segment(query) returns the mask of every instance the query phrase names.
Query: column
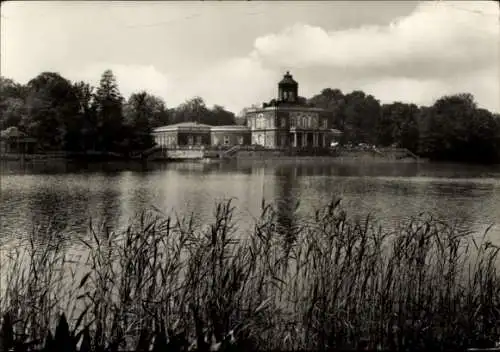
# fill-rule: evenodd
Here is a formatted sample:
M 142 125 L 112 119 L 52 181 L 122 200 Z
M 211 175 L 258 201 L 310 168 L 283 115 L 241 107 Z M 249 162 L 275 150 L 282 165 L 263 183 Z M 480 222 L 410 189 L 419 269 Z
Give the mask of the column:
M 294 142 L 293 146 L 296 147 L 297 147 L 297 132 L 294 132 Z

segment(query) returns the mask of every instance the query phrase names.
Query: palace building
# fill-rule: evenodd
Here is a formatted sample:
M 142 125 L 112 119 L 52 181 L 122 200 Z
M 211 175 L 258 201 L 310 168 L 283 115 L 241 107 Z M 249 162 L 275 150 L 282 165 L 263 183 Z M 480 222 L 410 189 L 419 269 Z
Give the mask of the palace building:
M 270 149 L 285 148 L 328 148 L 342 133 L 332 128 L 331 113 L 326 110 L 309 106 L 298 94 L 298 84 L 288 71 L 278 85 L 278 99 L 272 99 L 269 103 L 265 103 L 259 108 L 247 108 L 245 114 L 246 125 L 214 126 L 192 122 L 188 122 L 164 126 L 154 129 L 153 134 L 155 141 L 158 146 L 172 147 L 177 146 L 214 146 L 259 145 Z
M 252 144 L 260 145 L 271 148 L 281 148 L 292 147 L 296 148 L 307 147 L 329 147 L 334 139 L 340 136 L 341 132 L 332 128 L 331 123 L 330 112 L 323 109 L 311 107 L 306 104 L 304 99 L 298 96 L 298 84 L 288 71 L 278 85 L 278 99 L 263 104 L 261 108 L 247 109 L 246 114 L 247 127 L 251 130 Z

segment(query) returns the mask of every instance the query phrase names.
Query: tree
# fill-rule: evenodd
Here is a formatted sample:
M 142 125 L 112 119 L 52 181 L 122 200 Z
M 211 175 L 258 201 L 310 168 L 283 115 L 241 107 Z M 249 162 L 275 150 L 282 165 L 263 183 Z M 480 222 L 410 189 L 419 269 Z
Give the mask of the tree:
M 330 117 L 332 121 L 332 126 L 341 130 L 345 130 L 345 114 L 344 116 L 345 99 L 344 95 L 341 90 L 328 88 L 325 89 L 318 95 L 313 96 L 312 98 L 308 100 L 308 103 L 315 107 L 321 108 L 326 110 L 330 112 Z
M 129 145 L 132 150 L 144 150 L 153 146 L 154 142 L 151 134 L 152 130 L 152 121 L 154 121 L 154 115 L 161 112 L 157 110 L 160 106 L 156 97 L 150 96 L 147 92 L 143 91 L 131 95 L 126 105 L 125 112 L 126 124 L 128 128 Z
M 156 128 L 157 127 L 166 125 L 170 123 L 171 119 L 170 113 L 166 106 L 165 101 L 161 98 L 153 95 L 147 94 L 146 99 L 147 105 L 150 107 L 151 113 L 149 121 L 152 128 Z
M 5 97 L 0 103 L 0 129 L 4 129 L 11 126 L 17 126 L 18 128 L 25 115 L 25 102 L 23 99 L 14 97 Z
M 486 109 L 477 109 L 475 112 L 474 117 L 470 124 L 469 147 L 469 153 L 467 153 L 467 158 L 481 162 L 494 162 L 500 160 L 500 119 Z
M 498 161 L 499 157 L 500 135 L 500 124 L 488 110 L 478 109 L 473 96 L 467 93 L 462 93 L 443 97 L 437 100 L 431 107 L 422 109 L 419 119 L 420 127 L 420 154 L 435 160 L 445 160 L 461 162 L 483 162 L 487 163 Z
M 205 104 L 205 103 L 201 97 L 197 96 L 189 100 L 188 100 L 177 107 L 173 116 L 175 123 L 184 122 L 197 122 L 202 123 L 204 116 L 209 112 Z
M 70 82 L 57 73 L 51 72 L 44 72 L 28 82 L 28 89 L 26 101 L 26 118 L 20 123 L 27 129 L 28 134 L 37 138 L 40 146 L 48 150 L 61 149 L 65 149 L 68 139 L 67 132 L 71 125 L 73 120 L 78 118 L 78 100 L 76 95 Z
M 361 142 L 375 144 L 377 139 L 376 136 L 376 127 L 381 114 L 381 109 L 379 101 L 372 96 L 368 95 L 361 91 L 353 91 L 345 96 L 345 102 L 343 106 L 344 130 L 344 138 L 352 142 L 357 143 Z
M 231 112 L 226 110 L 223 106 L 218 105 L 214 105 L 213 108 L 208 111 L 208 113 L 202 121 L 205 123 L 216 126 L 225 125 L 234 125 L 236 122 L 235 114 Z
M 73 142 L 75 149 L 86 151 L 95 149 L 95 142 L 98 136 L 97 125 L 96 106 L 94 96 L 94 88 L 87 83 L 81 81 L 73 84 L 73 88 L 78 100 L 79 119 L 74 121 L 74 123 L 71 128 L 73 136 L 72 137 L 75 142 Z M 78 140 L 78 144 L 76 144 L 76 140 Z
M 381 105 L 381 114 L 377 124 L 377 144 L 383 146 L 387 146 L 395 144 L 399 147 L 406 148 L 414 152 L 416 152 L 418 148 L 418 142 L 419 134 L 417 120 L 418 107 L 413 104 L 408 104 L 400 102 L 393 102 L 395 103 Z
M 125 141 L 125 135 L 123 115 L 123 98 L 119 91 L 116 79 L 111 70 L 106 70 L 102 75 L 99 86 L 95 94 L 96 112 L 97 147 L 99 150 L 107 152 L 112 151 L 122 151 L 127 148 Z
M 21 127 L 20 124 L 22 120 L 26 118 L 25 102 L 26 98 L 26 87 L 17 83 L 10 79 L 0 77 L 0 98 L 0 129 L 4 129 L 11 126 Z

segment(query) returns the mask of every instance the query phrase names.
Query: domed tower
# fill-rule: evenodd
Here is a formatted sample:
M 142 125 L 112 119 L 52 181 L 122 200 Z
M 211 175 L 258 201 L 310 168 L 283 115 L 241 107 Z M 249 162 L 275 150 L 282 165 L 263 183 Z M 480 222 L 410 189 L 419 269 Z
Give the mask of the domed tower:
M 278 87 L 279 92 L 278 93 L 278 102 L 284 102 L 293 103 L 297 102 L 298 92 L 298 83 L 293 79 L 292 74 L 291 76 L 288 70 L 283 79 L 279 82 Z

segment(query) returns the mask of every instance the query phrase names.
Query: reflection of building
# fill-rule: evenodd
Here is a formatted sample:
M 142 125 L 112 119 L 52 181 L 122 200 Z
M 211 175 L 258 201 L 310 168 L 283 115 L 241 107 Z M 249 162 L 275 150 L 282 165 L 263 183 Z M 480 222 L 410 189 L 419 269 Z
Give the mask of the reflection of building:
M 154 138 L 158 146 L 211 145 L 259 145 L 270 148 L 308 148 L 312 147 L 321 148 L 328 148 L 335 139 L 340 136 L 341 132 L 332 128 L 331 123 L 330 113 L 326 110 L 309 106 L 298 95 L 298 84 L 288 72 L 278 84 L 278 100 L 273 99 L 268 103 L 264 103 L 261 108 L 252 108 L 246 109 L 245 118 L 247 125 L 213 126 L 191 122 L 182 123 L 160 127 L 153 131 Z

